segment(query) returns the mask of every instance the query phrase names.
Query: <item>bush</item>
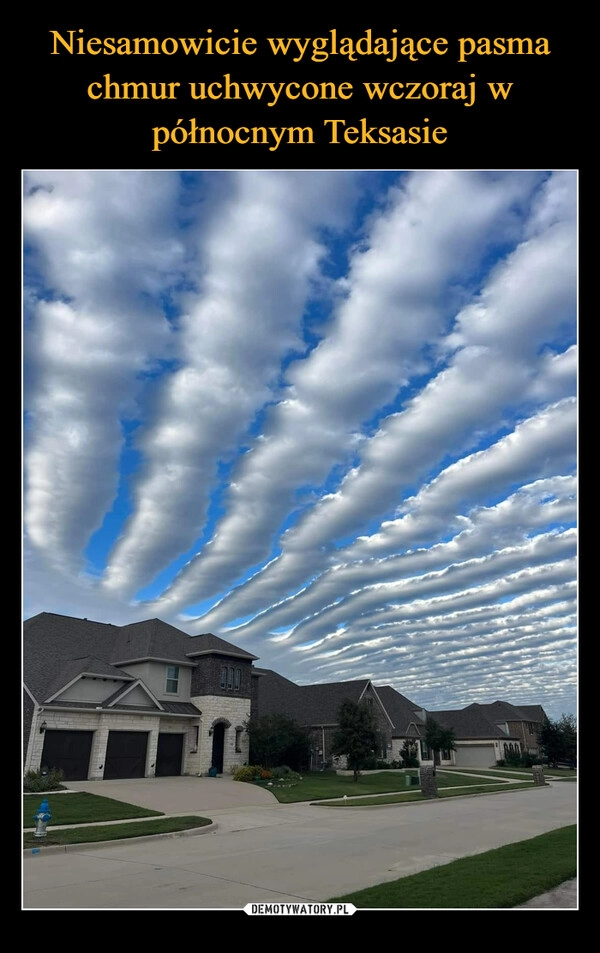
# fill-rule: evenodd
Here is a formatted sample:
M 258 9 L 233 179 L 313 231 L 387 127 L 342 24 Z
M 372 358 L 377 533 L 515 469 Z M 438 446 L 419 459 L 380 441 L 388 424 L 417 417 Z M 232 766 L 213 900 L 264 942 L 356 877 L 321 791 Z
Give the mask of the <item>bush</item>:
M 48 769 L 44 767 L 36 771 L 30 770 L 24 775 L 23 791 L 27 793 L 43 792 L 62 789 L 63 785 L 61 783 L 64 777 L 64 772 L 60 769 L 55 768 Z
M 260 777 L 263 770 L 261 766 L 246 765 L 238 768 L 233 775 L 233 781 L 253 782 L 255 778 Z

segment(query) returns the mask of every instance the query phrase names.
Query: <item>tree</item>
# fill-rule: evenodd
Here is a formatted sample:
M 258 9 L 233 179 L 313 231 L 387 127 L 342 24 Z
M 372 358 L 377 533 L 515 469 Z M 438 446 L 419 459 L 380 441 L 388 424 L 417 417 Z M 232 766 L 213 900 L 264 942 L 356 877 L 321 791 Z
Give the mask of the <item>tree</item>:
M 296 770 L 303 770 L 308 763 L 310 757 L 311 739 L 310 734 L 292 719 L 284 715 L 274 714 L 247 721 L 244 726 L 250 737 L 250 764 L 258 764 L 267 768 L 282 765 L 286 765 Z
M 408 739 L 404 741 L 401 751 L 402 767 L 407 768 L 415 768 L 419 766 L 418 751 L 417 742 Z
M 354 771 L 353 780 L 357 781 L 363 762 L 372 755 L 377 748 L 379 733 L 373 710 L 363 703 L 356 703 L 346 698 L 342 703 L 338 711 L 338 721 L 339 727 L 334 734 L 331 750 L 334 755 L 346 755 L 348 768 Z
M 541 753 L 551 766 L 563 761 L 575 766 L 577 758 L 577 733 L 575 716 L 563 713 L 558 721 L 547 719 L 538 733 L 538 740 Z
M 433 769 L 435 774 L 435 754 L 443 751 L 447 751 L 456 750 L 455 738 L 455 732 L 451 729 L 445 728 L 432 718 L 428 717 L 426 724 L 425 742 L 427 746 L 433 753 Z

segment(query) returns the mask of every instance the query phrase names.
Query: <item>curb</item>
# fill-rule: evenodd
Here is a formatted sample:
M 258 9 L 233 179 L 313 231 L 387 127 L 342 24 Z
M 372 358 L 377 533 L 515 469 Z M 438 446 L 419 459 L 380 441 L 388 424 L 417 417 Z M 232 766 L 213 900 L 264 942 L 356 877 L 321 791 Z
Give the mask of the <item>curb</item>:
M 192 828 L 187 830 L 150 835 L 146 835 L 95 842 L 75 844 L 53 845 L 45 847 L 33 848 L 29 847 L 23 849 L 24 857 L 40 854 L 67 853 L 75 851 L 88 850 L 120 845 L 125 845 L 132 842 L 136 843 L 154 841 L 158 839 L 174 838 L 199 835 L 208 833 L 212 833 L 218 829 L 218 825 L 215 821 L 210 824 L 197 828 Z

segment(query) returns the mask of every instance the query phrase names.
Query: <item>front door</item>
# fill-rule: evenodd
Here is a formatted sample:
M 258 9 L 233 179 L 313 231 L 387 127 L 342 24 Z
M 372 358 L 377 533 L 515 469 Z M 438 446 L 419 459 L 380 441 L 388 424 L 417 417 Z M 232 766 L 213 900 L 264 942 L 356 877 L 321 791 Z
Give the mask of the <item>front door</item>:
M 213 735 L 212 760 L 212 767 L 216 768 L 218 773 L 222 773 L 223 769 L 224 741 L 225 726 L 222 722 L 214 726 Z

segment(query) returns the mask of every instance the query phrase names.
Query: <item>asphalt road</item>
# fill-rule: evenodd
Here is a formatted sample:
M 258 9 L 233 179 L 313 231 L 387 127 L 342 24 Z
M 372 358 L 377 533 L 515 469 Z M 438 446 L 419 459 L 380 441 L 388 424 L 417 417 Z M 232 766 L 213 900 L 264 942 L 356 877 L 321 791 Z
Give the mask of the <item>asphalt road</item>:
M 557 782 L 547 787 L 517 792 L 371 808 L 323 808 L 305 804 L 232 806 L 212 809 L 210 815 L 219 826 L 215 833 L 83 849 L 62 853 L 25 854 L 23 869 L 23 909 L 202 909 L 239 910 L 249 903 L 268 901 L 319 901 L 540 834 L 576 822 L 576 783 Z

